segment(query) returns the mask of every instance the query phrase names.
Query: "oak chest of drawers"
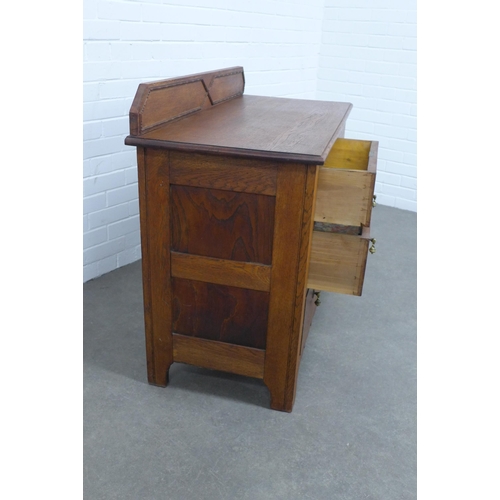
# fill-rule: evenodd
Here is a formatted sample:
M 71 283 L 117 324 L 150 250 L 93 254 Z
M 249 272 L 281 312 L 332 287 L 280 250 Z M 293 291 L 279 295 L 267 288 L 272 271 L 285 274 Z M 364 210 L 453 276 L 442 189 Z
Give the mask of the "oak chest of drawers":
M 241 66 L 140 85 L 130 111 L 130 133 L 124 143 L 137 147 L 146 345 L 149 383 L 166 387 L 169 367 L 175 361 L 262 379 L 269 389 L 272 409 L 291 411 L 294 403 L 300 359 L 321 290 L 361 295 L 370 238 L 369 230 L 376 170 L 377 142 L 343 139 L 345 124 L 352 104 L 244 95 L 244 74 Z

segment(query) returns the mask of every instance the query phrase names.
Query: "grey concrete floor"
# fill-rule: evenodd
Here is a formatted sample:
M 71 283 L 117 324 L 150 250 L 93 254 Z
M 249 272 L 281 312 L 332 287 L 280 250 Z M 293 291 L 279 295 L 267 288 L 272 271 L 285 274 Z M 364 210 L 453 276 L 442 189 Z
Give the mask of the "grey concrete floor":
M 416 399 L 416 213 L 378 205 L 372 216 L 372 236 L 377 237 L 377 253 L 369 255 L 362 297 L 322 293 L 322 304 L 317 310 L 301 364 L 295 405 L 292 414 L 269 410 L 269 393 L 261 381 L 179 364 L 170 367 L 170 385 L 164 389 L 147 384 L 142 305 L 141 265 L 139 261 L 84 284 L 84 495 L 85 499 L 182 500 L 265 500 L 270 499 L 353 500 L 364 499 L 397 500 L 416 499 Z

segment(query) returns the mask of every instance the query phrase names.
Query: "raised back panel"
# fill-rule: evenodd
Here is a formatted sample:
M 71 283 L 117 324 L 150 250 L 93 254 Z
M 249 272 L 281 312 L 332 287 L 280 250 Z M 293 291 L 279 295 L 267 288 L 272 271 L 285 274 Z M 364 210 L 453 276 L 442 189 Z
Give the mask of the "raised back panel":
M 211 86 L 209 88 L 209 93 L 212 104 L 216 104 L 231 99 L 240 95 L 243 93 L 243 73 L 236 69 L 235 71 L 216 75 L 213 79 Z
M 242 95 L 244 91 L 244 76 L 242 67 L 233 67 L 216 71 L 196 74 L 178 78 L 167 79 L 150 83 L 140 84 L 137 91 L 129 113 L 131 136 L 137 136 L 184 116 L 195 113 L 203 109 Z
M 151 129 L 168 121 L 167 119 L 172 120 L 195 112 L 201 110 L 207 95 L 207 91 L 203 83 L 202 79 L 184 84 L 154 88 L 148 92 L 142 108 L 141 119 L 141 129 L 143 132 Z

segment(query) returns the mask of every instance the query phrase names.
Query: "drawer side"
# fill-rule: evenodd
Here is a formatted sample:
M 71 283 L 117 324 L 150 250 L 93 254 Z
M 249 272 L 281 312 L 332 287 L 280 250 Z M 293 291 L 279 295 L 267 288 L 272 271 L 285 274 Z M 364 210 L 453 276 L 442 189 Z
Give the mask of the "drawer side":
M 369 242 L 369 229 L 364 229 L 362 236 L 357 236 L 314 231 L 313 234 L 307 287 L 312 289 L 345 294 L 360 296 L 362 292 Z
M 325 163 L 319 170 L 318 186 L 314 221 L 318 222 L 360 227 L 370 225 L 372 207 L 375 184 L 378 143 L 374 141 L 364 141 L 337 139 Z

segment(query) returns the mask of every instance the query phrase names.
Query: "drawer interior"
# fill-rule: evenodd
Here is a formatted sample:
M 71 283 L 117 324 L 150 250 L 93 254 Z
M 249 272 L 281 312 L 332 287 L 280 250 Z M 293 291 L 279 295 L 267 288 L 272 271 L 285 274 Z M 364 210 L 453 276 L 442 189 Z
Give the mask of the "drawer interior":
M 370 152 L 372 145 L 372 141 L 345 139 L 341 138 L 336 140 L 323 166 L 325 168 L 331 168 L 357 170 L 362 170 L 367 171 L 369 167 Z
M 374 141 L 366 141 L 347 139 L 337 139 L 325 161 L 325 165 L 319 168 L 318 183 L 314 219 L 315 223 L 330 224 L 357 227 L 360 233 L 362 227 L 370 226 L 371 213 L 375 183 L 378 143 Z

